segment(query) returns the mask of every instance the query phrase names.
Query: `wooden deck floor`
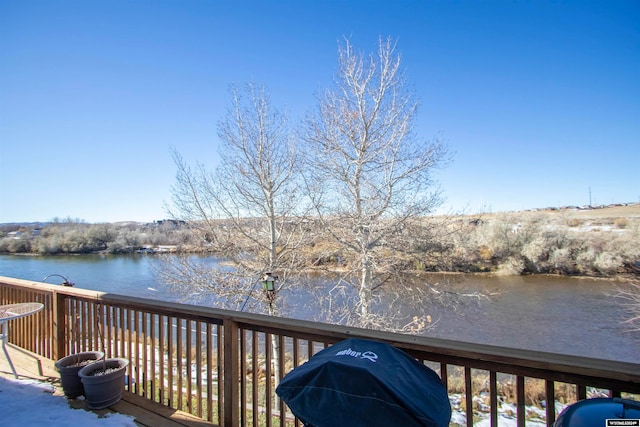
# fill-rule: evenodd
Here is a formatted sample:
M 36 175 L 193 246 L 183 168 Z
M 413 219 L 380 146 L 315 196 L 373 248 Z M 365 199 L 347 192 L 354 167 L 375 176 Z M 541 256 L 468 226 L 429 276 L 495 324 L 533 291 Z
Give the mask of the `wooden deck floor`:
M 106 409 L 92 411 L 100 416 L 114 412 L 133 416 L 138 426 L 159 427 L 214 427 L 215 425 L 187 413 L 169 408 L 129 392 L 125 391 L 120 401 Z M 49 383 L 55 386 L 54 396 L 65 399 L 60 386 L 59 376 L 55 368 L 54 361 L 34 355 L 10 344 L 6 344 L 8 351 L 20 379 L 31 379 Z M 0 348 L 0 376 L 8 378 L 14 378 L 13 374 L 4 354 Z M 84 400 L 67 399 L 70 408 L 90 410 L 85 407 Z

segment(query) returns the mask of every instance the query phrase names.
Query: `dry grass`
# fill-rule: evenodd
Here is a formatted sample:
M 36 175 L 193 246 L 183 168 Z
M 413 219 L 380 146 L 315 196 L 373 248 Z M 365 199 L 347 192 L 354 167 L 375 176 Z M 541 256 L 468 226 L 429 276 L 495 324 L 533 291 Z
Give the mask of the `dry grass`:
M 552 213 L 565 213 L 569 216 L 575 218 L 589 220 L 599 219 L 632 218 L 640 219 L 640 203 L 636 203 L 625 206 L 609 206 L 600 208 L 584 210 L 568 209 L 552 211 Z
M 615 206 L 597 207 L 589 209 L 567 208 L 553 208 L 529 210 L 525 211 L 508 212 L 509 214 L 528 215 L 535 215 L 544 214 L 550 219 L 562 217 L 579 220 L 602 220 L 620 218 L 633 218 L 640 219 L 640 203 L 635 203 L 622 206 Z M 482 214 L 484 216 L 503 215 L 503 212 Z

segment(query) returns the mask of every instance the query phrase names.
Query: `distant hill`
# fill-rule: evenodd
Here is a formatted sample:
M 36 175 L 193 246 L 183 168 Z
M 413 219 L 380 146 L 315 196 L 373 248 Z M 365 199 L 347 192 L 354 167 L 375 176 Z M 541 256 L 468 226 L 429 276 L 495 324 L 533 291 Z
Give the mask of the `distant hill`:
M 558 213 L 573 218 L 580 219 L 617 218 L 640 218 L 640 203 L 624 203 L 620 204 L 616 204 L 592 206 L 574 206 L 552 207 L 533 209 L 524 211 L 502 212 L 495 212 L 483 213 L 482 216 L 497 214 L 516 214 L 534 212 Z M 34 228 L 41 228 L 51 224 L 51 222 L 13 222 L 9 223 L 0 223 L 0 227 L 10 227 L 17 228 L 21 227 Z M 143 225 L 146 223 L 133 221 L 118 221 L 111 224 L 126 226 L 132 226 Z M 161 220 L 154 223 L 170 222 L 173 220 Z M 478 214 L 470 214 L 462 216 L 478 216 Z
M 614 218 L 640 218 L 640 203 L 629 203 L 625 204 L 619 204 L 588 207 L 567 207 L 555 208 L 537 209 L 536 212 L 546 212 L 563 214 L 571 218 L 582 219 Z

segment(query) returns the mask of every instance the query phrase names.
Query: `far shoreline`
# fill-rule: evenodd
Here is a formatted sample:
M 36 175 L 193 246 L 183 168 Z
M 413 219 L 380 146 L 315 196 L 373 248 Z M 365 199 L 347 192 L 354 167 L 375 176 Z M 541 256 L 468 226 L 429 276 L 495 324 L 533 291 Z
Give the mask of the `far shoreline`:
M 404 273 L 419 276 L 439 275 L 448 276 L 468 276 L 505 278 L 512 277 L 540 277 L 565 278 L 583 280 L 593 280 L 617 282 L 640 281 L 640 274 L 629 269 L 631 271 L 608 276 L 600 275 L 577 275 L 550 273 L 537 273 L 515 274 L 507 275 L 497 273 L 493 271 L 489 272 L 439 271 L 430 271 L 408 270 Z M 182 252 L 160 253 L 119 253 L 115 254 L 102 251 L 88 253 L 61 253 L 51 254 L 29 253 L 14 253 L 0 252 L 0 256 L 33 257 L 79 257 L 88 256 L 117 257 L 122 256 L 126 257 L 137 256 L 165 256 L 169 254 L 177 256 L 186 255 L 201 254 L 201 252 Z M 319 268 L 309 267 L 305 269 L 305 273 L 340 273 L 344 271 L 339 268 Z M 212 257 L 219 256 L 212 253 L 208 255 Z

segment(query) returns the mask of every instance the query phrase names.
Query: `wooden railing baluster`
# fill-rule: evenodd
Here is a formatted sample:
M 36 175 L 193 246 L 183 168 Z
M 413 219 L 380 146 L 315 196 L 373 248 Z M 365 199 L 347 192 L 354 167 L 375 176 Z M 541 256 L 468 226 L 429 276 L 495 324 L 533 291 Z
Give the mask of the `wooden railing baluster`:
M 555 382 L 551 380 L 546 380 L 545 383 L 546 415 L 546 419 L 548 424 L 554 424 L 556 416 L 555 411 Z
M 278 360 L 277 362 L 279 366 L 278 370 L 279 374 L 276 385 L 280 383 L 280 382 L 284 376 L 285 364 L 285 338 L 282 334 L 279 337 L 279 343 Z M 276 396 L 276 400 L 278 404 L 279 408 L 280 420 L 280 426 L 285 427 L 286 419 L 286 405 L 284 401 Z
M 240 349 L 239 347 L 240 357 L 240 425 L 246 426 L 247 419 L 246 421 L 247 402 L 247 389 L 248 385 L 247 380 L 247 338 L 249 331 L 242 329 L 239 333 L 240 339 L 239 340 Z
M 496 426 L 498 422 L 498 407 L 497 382 L 497 374 L 494 370 L 489 372 L 490 406 L 490 418 L 492 426 Z
M 168 383 L 165 367 L 165 355 L 169 354 L 167 346 L 165 341 L 166 337 L 165 331 L 165 327 L 169 322 L 167 316 L 161 314 L 158 319 L 158 371 L 157 390 L 158 388 L 158 402 L 166 405 L 166 400 L 167 396 L 165 383 Z
M 192 322 L 188 320 L 185 320 L 185 336 L 186 340 L 185 351 L 185 361 L 186 391 L 185 395 L 186 395 L 188 412 L 193 414 L 192 381 L 193 383 L 192 360 Z
M 519 427 L 524 427 L 525 425 L 526 408 L 525 405 L 525 377 L 518 375 L 516 378 L 516 387 L 517 425 Z
M 587 390 L 586 386 L 581 385 L 577 385 L 577 392 L 576 390 L 577 396 L 577 400 L 583 400 L 587 398 Z
M 259 401 L 259 395 L 258 390 L 259 378 L 258 374 L 259 362 L 259 351 L 258 347 L 259 339 L 259 335 L 257 331 L 253 329 L 252 334 L 252 404 L 252 416 L 253 426 L 258 426 L 259 413 L 258 409 Z
M 195 352 L 197 356 L 194 362 L 196 366 L 196 402 L 197 402 L 195 415 L 202 418 L 203 414 L 203 398 L 202 375 L 203 366 L 202 364 L 203 356 L 202 358 L 203 325 L 201 321 L 196 321 L 195 325 L 196 329 L 196 345 Z
M 139 310 L 131 310 L 131 327 L 129 331 L 128 344 L 129 342 L 129 360 L 133 361 L 134 369 L 133 367 L 128 378 L 129 390 L 135 394 L 139 394 L 139 373 L 140 369 L 137 369 L 140 365 L 139 331 Z
M 473 393 L 472 386 L 471 367 L 464 367 L 465 392 L 465 401 L 467 424 L 468 427 L 473 427 Z
M 213 344 L 212 334 L 213 334 L 211 323 L 207 323 L 205 328 L 206 340 L 205 350 L 206 354 L 206 364 L 207 368 L 206 373 L 206 394 L 207 398 L 206 403 L 206 408 L 207 420 L 213 420 L 213 407 L 214 403 L 213 394 Z
M 148 325 L 148 313 L 144 311 L 141 314 L 141 335 L 138 339 L 139 344 L 141 347 L 142 355 L 141 372 L 137 375 L 141 375 L 139 385 L 140 394 L 146 397 L 149 393 L 148 387 L 149 375 L 149 359 L 147 337 L 149 336 Z
M 174 322 L 175 318 L 172 316 L 168 318 L 166 336 L 167 334 L 167 379 L 166 392 L 167 406 L 175 408 L 174 391 L 175 387 L 173 371 L 174 371 L 174 355 L 175 349 L 173 344 L 174 328 Z
M 266 333 L 265 336 L 265 403 L 266 427 L 272 427 L 272 384 L 271 380 L 272 376 L 272 336 L 270 333 Z
M 217 363 L 216 367 L 217 383 L 217 417 L 220 423 L 224 419 L 223 415 L 224 409 L 224 374 L 225 372 L 224 367 L 225 355 L 224 334 L 223 330 L 225 326 L 216 325 L 216 347 Z
M 183 342 L 183 319 L 179 317 L 176 320 L 176 345 L 175 349 L 176 355 L 176 363 L 177 385 L 177 404 L 176 409 L 183 410 L 183 395 L 184 397 L 183 388 L 184 387 L 183 380 Z
M 157 391 L 156 389 L 158 380 L 157 377 L 156 365 L 158 362 L 156 356 L 156 350 L 159 346 L 156 336 L 156 327 L 158 316 L 154 314 L 150 314 L 149 324 L 150 323 L 149 335 L 150 345 L 149 353 L 150 351 L 150 360 L 149 373 L 147 378 L 148 384 L 148 390 L 146 397 L 152 401 L 157 401 Z

